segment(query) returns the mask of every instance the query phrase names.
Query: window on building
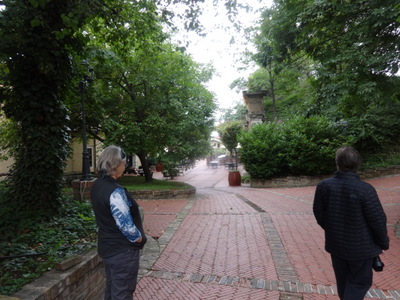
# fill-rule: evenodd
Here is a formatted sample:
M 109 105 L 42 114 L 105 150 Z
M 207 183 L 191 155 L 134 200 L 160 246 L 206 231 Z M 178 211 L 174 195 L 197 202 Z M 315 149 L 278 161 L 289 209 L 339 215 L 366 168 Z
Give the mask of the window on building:
M 92 147 L 88 147 L 87 149 L 89 157 L 89 164 L 90 168 L 93 167 L 93 149 Z

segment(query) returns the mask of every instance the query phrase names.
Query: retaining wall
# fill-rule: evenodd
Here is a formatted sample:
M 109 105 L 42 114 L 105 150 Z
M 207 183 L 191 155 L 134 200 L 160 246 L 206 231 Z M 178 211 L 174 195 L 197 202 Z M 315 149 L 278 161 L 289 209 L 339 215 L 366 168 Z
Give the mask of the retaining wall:
M 19 291 L 10 297 L 3 299 L 22 300 L 96 300 L 103 299 L 104 295 L 105 279 L 104 267 L 101 259 L 97 253 L 97 249 L 85 253 L 82 257 L 81 262 L 64 271 L 59 271 L 55 269 L 48 272 L 38 279 L 31 283 L 26 285 Z
M 270 188 L 293 187 L 300 187 L 317 185 L 321 181 L 332 176 L 332 174 L 321 176 L 290 176 L 278 178 L 268 179 L 264 179 L 252 178 L 250 181 L 250 186 L 254 188 Z M 390 166 L 383 168 L 369 169 L 359 172 L 361 179 L 366 179 L 392 175 L 400 174 L 400 166 L 396 165 L 394 166 Z
M 132 195 L 134 199 L 142 200 L 149 199 L 162 199 L 183 198 L 190 197 L 196 194 L 196 188 L 192 186 L 188 189 L 168 190 L 134 190 L 136 191 L 129 190 L 128 192 Z M 86 200 L 90 200 L 90 191 L 93 184 L 94 180 L 90 181 L 86 181 L 74 180 L 72 183 L 73 195 L 75 199 L 79 201 Z

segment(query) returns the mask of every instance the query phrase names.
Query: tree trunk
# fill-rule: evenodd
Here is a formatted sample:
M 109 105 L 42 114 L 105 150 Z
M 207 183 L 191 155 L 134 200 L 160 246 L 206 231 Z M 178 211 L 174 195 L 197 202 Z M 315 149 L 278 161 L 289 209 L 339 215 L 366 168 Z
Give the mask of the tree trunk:
M 269 76 L 270 88 L 270 92 L 272 100 L 272 104 L 274 116 L 274 119 L 276 122 L 277 118 L 276 100 L 275 95 L 275 88 L 274 86 L 275 80 L 271 67 L 271 69 L 268 70 Z
M 144 173 L 145 179 L 146 182 L 150 182 L 153 180 L 151 170 L 150 172 L 148 161 L 146 157 L 146 154 L 142 152 L 138 153 L 137 152 L 137 156 L 139 157 Z

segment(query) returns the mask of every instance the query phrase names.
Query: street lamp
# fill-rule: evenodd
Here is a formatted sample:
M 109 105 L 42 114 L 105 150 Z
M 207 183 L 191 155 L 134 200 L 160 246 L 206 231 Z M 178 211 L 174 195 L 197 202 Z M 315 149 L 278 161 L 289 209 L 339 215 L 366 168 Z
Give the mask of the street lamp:
M 86 136 L 86 117 L 85 110 L 84 95 L 86 84 L 92 82 L 94 79 L 94 71 L 93 67 L 89 65 L 89 64 L 86 60 L 82 60 L 81 65 L 87 65 L 88 67 L 89 74 L 85 74 L 83 79 L 79 83 L 80 90 L 81 94 L 82 116 L 82 141 L 83 145 L 82 160 L 82 176 L 80 181 L 88 181 L 92 180 L 91 174 L 90 172 L 89 155 L 87 147 Z

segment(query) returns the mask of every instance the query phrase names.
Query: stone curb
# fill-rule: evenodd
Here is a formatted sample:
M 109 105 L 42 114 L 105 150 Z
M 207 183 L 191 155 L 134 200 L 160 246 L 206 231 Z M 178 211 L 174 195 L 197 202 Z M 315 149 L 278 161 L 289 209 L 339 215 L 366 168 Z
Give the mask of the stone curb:
M 312 284 L 295 281 L 270 280 L 266 279 L 252 278 L 232 276 L 221 276 L 205 274 L 190 274 L 178 272 L 172 272 L 164 270 L 152 270 L 147 273 L 146 277 L 183 282 L 190 282 L 197 283 L 221 285 L 250 288 L 255 289 L 263 289 L 282 292 L 285 293 L 290 293 L 290 298 L 297 294 L 300 300 L 301 299 L 301 294 L 336 295 L 337 295 L 337 290 L 335 285 L 329 286 L 318 284 Z M 365 298 L 388 299 L 400 299 L 400 290 L 390 290 L 370 289 Z

